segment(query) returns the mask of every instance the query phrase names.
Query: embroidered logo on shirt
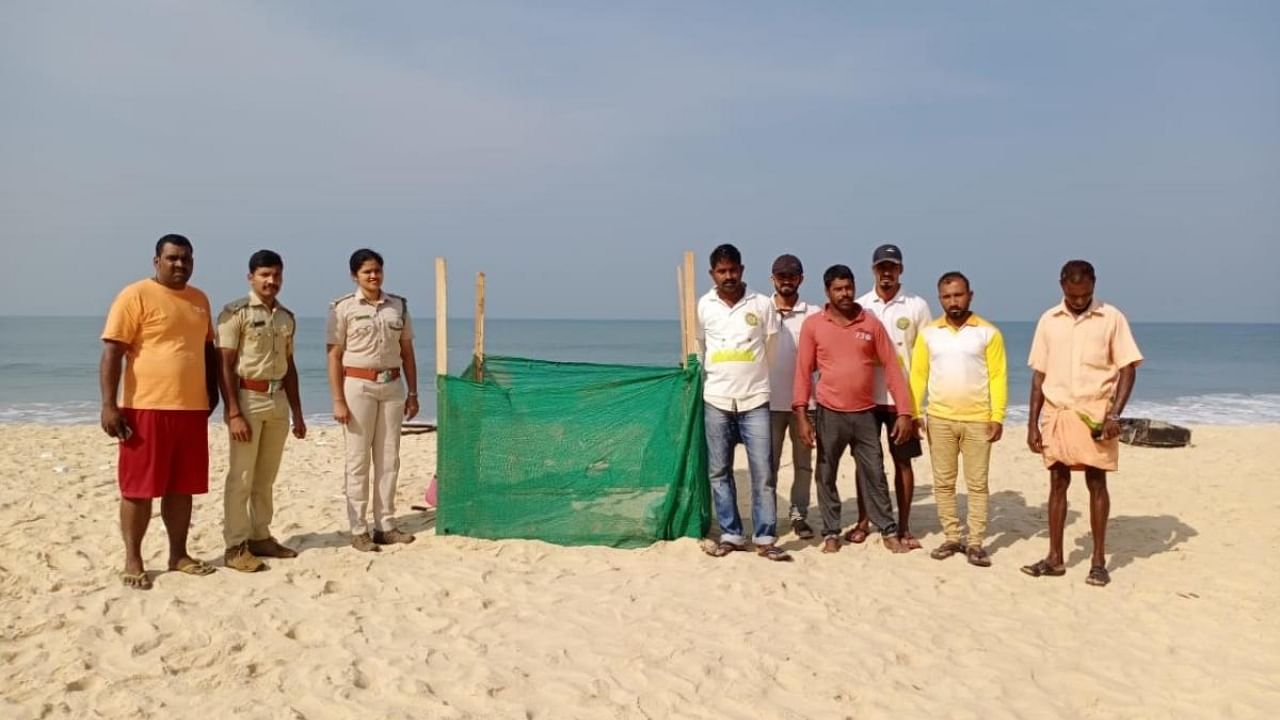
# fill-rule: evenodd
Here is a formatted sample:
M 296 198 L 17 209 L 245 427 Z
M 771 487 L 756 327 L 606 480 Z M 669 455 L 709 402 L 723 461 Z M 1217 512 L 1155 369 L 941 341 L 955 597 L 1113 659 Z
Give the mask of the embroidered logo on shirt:
M 755 352 L 749 349 L 721 349 L 710 354 L 709 363 L 738 362 L 755 362 L 756 358 Z
M 748 312 L 745 316 L 746 323 L 750 326 L 755 327 L 759 325 L 759 318 L 755 313 Z
M 899 317 L 896 322 L 896 327 L 900 330 L 906 330 L 910 325 L 910 320 L 905 317 Z

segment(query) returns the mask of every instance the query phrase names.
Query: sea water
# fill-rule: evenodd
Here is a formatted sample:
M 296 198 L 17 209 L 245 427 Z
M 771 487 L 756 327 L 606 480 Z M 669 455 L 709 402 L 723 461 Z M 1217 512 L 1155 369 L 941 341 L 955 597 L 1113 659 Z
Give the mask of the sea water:
M 1133 397 L 1125 414 L 1187 424 L 1241 424 L 1280 423 L 1280 324 L 1133 323 L 1133 333 L 1146 359 L 1140 369 Z M 0 423 L 96 423 L 99 409 L 98 371 L 103 317 L 0 317 Z M 532 320 L 490 319 L 486 325 L 486 353 L 562 361 L 674 366 L 681 360 L 678 321 L 613 320 Z M 295 352 L 305 415 L 311 424 L 332 422 L 325 366 L 323 318 L 299 318 Z M 997 322 L 1005 337 L 1009 358 L 1010 422 L 1025 421 L 1030 375 L 1026 363 L 1034 322 Z M 435 336 L 433 322 L 418 320 L 415 340 L 423 420 L 435 417 Z M 449 371 L 457 374 L 471 361 L 475 325 L 469 320 L 453 320 L 448 327 Z

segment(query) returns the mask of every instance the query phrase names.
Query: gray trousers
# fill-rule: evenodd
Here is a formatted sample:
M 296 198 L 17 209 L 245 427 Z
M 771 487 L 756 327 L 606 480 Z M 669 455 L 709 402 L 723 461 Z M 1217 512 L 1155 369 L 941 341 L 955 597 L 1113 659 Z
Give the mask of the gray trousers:
M 791 486 L 789 516 L 791 520 L 805 520 L 811 497 L 811 487 L 813 474 L 812 451 L 799 439 L 799 428 L 793 411 L 771 411 L 772 471 L 776 481 L 781 462 L 781 453 L 785 436 L 790 434 L 793 469 L 793 482 Z
M 884 535 L 895 534 L 897 529 L 886 476 L 883 467 L 883 453 L 880 441 L 880 433 L 873 409 L 860 412 L 840 412 L 819 406 L 816 411 L 815 428 L 817 451 L 817 489 L 824 536 L 838 536 L 841 529 L 841 500 L 836 482 L 839 463 L 846 448 L 851 446 L 856 465 L 856 483 L 858 495 L 862 497 L 870 519 Z

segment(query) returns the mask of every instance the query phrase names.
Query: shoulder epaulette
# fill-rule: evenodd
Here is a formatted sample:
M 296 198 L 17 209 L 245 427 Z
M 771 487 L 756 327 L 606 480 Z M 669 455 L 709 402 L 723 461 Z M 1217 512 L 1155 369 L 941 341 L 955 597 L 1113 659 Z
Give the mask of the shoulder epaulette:
M 386 293 L 388 297 L 393 298 L 400 301 L 404 310 L 407 310 L 407 300 L 405 297 L 390 293 Z
M 334 299 L 331 301 L 330 306 L 334 307 L 343 301 L 347 299 L 351 298 L 355 296 L 355 292 L 352 292 Z
M 290 317 L 296 319 L 294 313 L 289 309 L 281 303 L 277 302 L 277 308 L 282 311 Z
M 224 306 L 222 310 L 223 313 L 235 313 L 250 305 L 250 298 L 246 296 L 244 297 L 229 303 Z

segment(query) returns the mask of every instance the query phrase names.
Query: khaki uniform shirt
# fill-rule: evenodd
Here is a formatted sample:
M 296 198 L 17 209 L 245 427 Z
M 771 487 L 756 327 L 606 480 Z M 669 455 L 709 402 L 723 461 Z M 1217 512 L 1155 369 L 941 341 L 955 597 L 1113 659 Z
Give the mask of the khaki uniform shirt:
M 269 308 L 252 290 L 250 295 L 225 306 L 219 315 L 217 323 L 217 347 L 238 350 L 236 373 L 241 379 L 276 381 L 283 379 L 288 369 L 288 360 L 293 352 L 296 323 L 293 313 L 277 302 L 275 308 Z
M 383 292 L 378 301 L 368 301 L 358 292 L 335 299 L 331 304 L 326 325 L 326 344 L 343 347 L 342 366 L 378 370 L 400 368 L 402 364 L 400 343 L 402 339 L 412 340 L 413 334 L 406 300 L 400 296 Z

